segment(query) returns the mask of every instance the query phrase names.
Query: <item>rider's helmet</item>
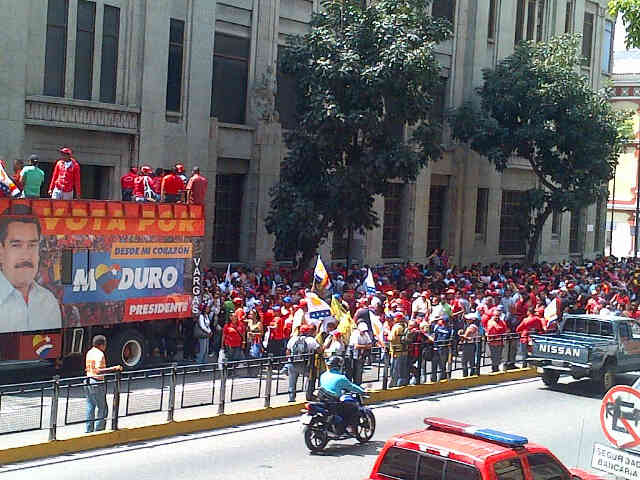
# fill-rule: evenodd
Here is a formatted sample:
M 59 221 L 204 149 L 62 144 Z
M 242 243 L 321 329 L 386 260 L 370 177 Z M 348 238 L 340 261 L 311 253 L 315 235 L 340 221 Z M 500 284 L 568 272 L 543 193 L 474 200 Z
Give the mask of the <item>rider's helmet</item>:
M 344 363 L 342 357 L 338 356 L 333 356 L 328 359 L 326 363 L 329 368 L 332 369 L 341 369 Z

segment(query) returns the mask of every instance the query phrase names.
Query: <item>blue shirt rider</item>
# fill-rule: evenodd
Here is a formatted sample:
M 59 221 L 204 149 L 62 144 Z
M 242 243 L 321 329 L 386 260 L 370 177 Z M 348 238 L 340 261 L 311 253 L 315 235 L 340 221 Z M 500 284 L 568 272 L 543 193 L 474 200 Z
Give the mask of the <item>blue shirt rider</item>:
M 356 384 L 352 383 L 344 374 L 340 373 L 340 368 L 342 367 L 343 359 L 337 356 L 333 356 L 327 362 L 328 370 L 320 376 L 320 389 L 338 400 L 344 392 L 365 393 L 365 390 Z M 343 426 L 352 426 L 351 422 L 354 416 L 358 409 L 357 403 L 348 401 L 346 402 L 343 401 L 338 404 L 336 413 L 343 417 Z

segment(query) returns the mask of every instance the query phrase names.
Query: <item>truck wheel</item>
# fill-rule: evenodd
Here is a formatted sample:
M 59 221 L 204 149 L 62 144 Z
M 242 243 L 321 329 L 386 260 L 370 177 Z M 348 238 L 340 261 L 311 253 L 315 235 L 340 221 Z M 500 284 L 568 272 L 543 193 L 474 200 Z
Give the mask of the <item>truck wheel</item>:
M 608 362 L 603 369 L 600 379 L 600 385 L 601 389 L 605 394 L 609 390 L 616 385 L 616 369 L 614 364 Z
M 560 374 L 558 372 L 551 370 L 545 369 L 542 374 L 541 377 L 543 382 L 547 387 L 552 388 L 556 386 L 557 385 Z
M 127 329 L 116 334 L 109 343 L 110 359 L 114 365 L 122 365 L 125 370 L 132 370 L 140 368 L 144 362 L 145 356 L 145 343 L 144 336 L 138 331 L 134 329 Z

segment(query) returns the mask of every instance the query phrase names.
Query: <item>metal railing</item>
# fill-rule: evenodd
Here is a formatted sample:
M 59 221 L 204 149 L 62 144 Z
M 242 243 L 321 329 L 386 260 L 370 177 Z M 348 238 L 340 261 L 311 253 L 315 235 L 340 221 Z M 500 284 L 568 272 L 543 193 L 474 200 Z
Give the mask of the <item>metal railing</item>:
M 224 413 L 230 403 L 261 400 L 260 406 L 269 407 L 274 396 L 304 393 L 307 399 L 313 398 L 313 393 L 326 366 L 320 354 L 306 354 L 297 356 L 270 357 L 212 364 L 179 366 L 175 364 L 167 367 L 104 375 L 104 380 L 96 383 L 107 398 L 107 413 L 94 421 L 109 421 L 111 430 L 119 429 L 119 419 L 150 413 L 167 412 L 167 421 L 173 421 L 175 410 L 217 405 L 218 414 Z M 357 383 L 367 384 L 374 388 L 385 389 L 398 385 L 417 384 L 451 378 L 454 372 L 461 372 L 465 375 L 477 375 L 483 367 L 498 363 L 511 364 L 517 360 L 520 347 L 520 335 L 508 334 L 493 338 L 480 338 L 470 343 L 451 341 L 432 343 L 413 343 L 397 348 L 388 345 L 374 347 L 356 359 L 350 349 L 343 353 L 344 361 L 343 373 Z M 0 435 L 49 429 L 49 440 L 56 440 L 58 427 L 87 424 L 87 377 L 64 378 L 56 377 L 49 381 L 0 386 Z M 294 392 L 290 392 L 289 373 L 296 371 Z

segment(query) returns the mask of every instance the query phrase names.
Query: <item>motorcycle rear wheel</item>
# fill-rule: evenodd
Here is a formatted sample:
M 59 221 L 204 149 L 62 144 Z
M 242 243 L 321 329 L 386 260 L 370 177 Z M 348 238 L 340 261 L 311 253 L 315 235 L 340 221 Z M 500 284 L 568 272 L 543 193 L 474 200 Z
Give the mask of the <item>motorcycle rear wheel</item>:
M 365 443 L 369 441 L 373 436 L 375 432 L 376 424 L 375 417 L 372 412 L 368 411 L 359 415 L 356 425 L 356 439 L 361 443 Z
M 310 424 L 305 427 L 304 434 L 305 443 L 308 449 L 313 453 L 321 451 L 325 448 L 329 439 L 325 424 L 318 420 L 311 420 Z

